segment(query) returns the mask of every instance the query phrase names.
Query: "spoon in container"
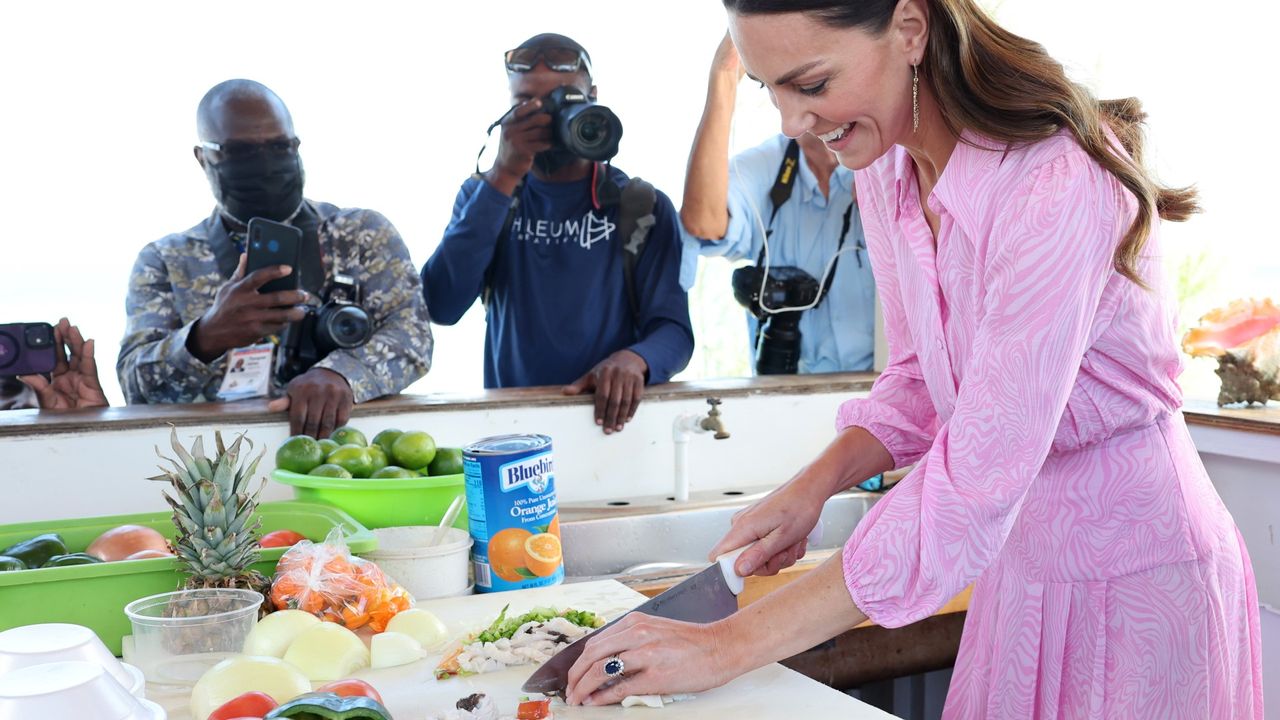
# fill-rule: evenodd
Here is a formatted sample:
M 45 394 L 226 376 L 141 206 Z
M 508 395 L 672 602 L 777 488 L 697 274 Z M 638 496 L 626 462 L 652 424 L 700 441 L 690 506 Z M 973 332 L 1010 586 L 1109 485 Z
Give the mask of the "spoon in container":
M 435 546 L 441 543 L 447 534 L 448 530 L 453 524 L 461 510 L 465 499 L 464 495 L 460 494 L 454 498 L 454 499 L 442 518 L 438 527 L 433 535 L 429 544 L 431 546 Z

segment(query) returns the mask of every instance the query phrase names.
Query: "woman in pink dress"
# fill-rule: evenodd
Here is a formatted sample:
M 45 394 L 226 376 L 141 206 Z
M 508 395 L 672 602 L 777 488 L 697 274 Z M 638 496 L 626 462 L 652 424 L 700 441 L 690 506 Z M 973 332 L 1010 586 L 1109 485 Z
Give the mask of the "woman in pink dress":
M 1263 718 L 1258 605 L 1247 549 L 1203 468 L 1182 419 L 1173 311 L 1164 291 L 1157 217 L 1180 220 L 1195 210 L 1194 193 L 1158 186 L 1140 165 L 1140 110 L 1136 101 L 1098 102 L 1037 45 L 1001 29 L 970 0 L 726 0 L 732 34 L 748 73 L 770 89 L 788 136 L 813 133 L 857 173 L 857 193 L 885 318 L 890 361 L 868 396 L 843 405 L 834 442 L 797 476 L 739 517 L 713 554 L 756 542 L 738 561 L 739 573 L 775 574 L 797 559 L 827 497 L 885 470 L 916 465 L 865 517 L 839 557 L 722 622 L 701 626 L 635 615 L 592 641 L 570 674 L 570 703 L 609 704 L 626 695 L 700 691 L 806 649 L 868 619 L 893 628 L 928 617 L 972 582 L 975 586 L 944 715 L 950 718 Z

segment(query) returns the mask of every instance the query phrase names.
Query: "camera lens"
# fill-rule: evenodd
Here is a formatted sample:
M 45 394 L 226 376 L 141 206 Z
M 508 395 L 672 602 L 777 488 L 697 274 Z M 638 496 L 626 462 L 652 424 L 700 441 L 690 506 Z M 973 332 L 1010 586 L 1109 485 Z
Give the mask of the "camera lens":
M 563 110 L 558 117 L 559 123 L 558 134 L 566 148 L 574 154 L 585 159 L 602 162 L 610 159 L 616 155 L 622 134 L 622 124 L 614 113 L 606 107 L 593 104 L 580 104 L 571 106 Z
M 0 332 L 0 369 L 6 368 L 16 362 L 19 356 L 19 347 L 15 337 L 5 332 Z
M 349 348 L 358 347 L 368 340 L 372 333 L 370 320 L 366 312 L 355 306 L 347 305 L 324 313 L 317 331 L 323 344 L 338 348 Z
M 49 347 L 53 344 L 54 340 L 53 327 L 45 323 L 31 324 L 25 328 L 25 339 L 27 347 L 35 349 Z

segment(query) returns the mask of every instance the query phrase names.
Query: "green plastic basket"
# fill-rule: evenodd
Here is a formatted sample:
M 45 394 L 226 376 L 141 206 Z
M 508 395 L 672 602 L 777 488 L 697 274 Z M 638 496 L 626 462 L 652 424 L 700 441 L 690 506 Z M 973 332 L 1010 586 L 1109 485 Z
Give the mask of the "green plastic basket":
M 272 473 L 272 480 L 293 487 L 297 500 L 330 504 L 343 510 L 368 528 L 379 528 L 438 524 L 455 497 L 465 493 L 464 474 L 409 478 L 334 478 L 305 475 L 278 469 Z M 453 526 L 466 531 L 469 527 L 465 504 Z
M 131 633 L 131 625 L 123 610 L 125 605 L 140 598 L 179 589 L 185 578 L 174 558 L 151 559 L 5 572 L 0 573 L 0 631 L 29 624 L 56 622 L 77 624 L 93 629 L 113 653 L 120 655 L 122 637 Z M 322 541 L 333 527 L 342 527 L 350 550 L 357 555 L 377 549 L 377 540 L 370 531 L 347 514 L 328 505 L 291 501 L 260 504 L 259 511 L 263 533 L 284 529 L 294 530 L 314 541 Z M 152 513 L 19 524 L 0 526 L 0 549 L 43 533 L 57 532 L 64 538 L 70 551 L 82 551 L 102 532 L 121 525 L 132 524 L 153 528 L 171 538 L 176 534 L 171 512 Z M 263 549 L 253 568 L 270 577 L 286 548 Z

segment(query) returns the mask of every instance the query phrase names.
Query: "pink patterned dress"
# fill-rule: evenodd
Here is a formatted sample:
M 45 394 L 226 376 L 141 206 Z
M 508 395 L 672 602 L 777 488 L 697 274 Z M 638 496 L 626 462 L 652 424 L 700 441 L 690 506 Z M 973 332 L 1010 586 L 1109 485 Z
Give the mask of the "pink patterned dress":
M 844 550 L 844 573 L 853 601 L 875 622 L 892 628 L 923 619 L 976 580 L 944 716 L 950 718 L 1262 719 L 1259 608 L 1250 560 L 1232 519 L 1209 481 L 1181 417 L 1173 314 L 1163 292 L 1159 238 L 1149 241 L 1140 271 L 1153 290 L 1142 289 L 1113 270 L 1112 254 L 1136 212 L 1133 197 L 1065 133 L 1017 150 L 967 133 L 956 149 L 928 202 L 941 219 L 936 244 L 921 209 L 913 161 L 898 147 L 857 176 L 859 202 L 884 311 L 890 359 L 867 398 L 848 401 L 840 410 L 837 427 L 862 426 L 882 442 L 899 466 L 917 467 L 867 514 Z

